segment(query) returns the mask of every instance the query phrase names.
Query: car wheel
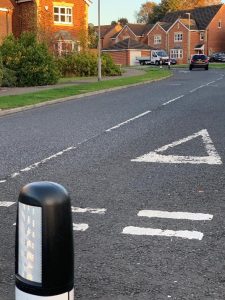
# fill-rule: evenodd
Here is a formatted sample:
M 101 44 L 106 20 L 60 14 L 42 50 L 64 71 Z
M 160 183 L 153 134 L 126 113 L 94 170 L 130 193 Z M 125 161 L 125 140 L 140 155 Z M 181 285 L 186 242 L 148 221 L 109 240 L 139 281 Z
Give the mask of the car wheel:
M 192 70 L 192 66 L 189 66 L 189 70 L 191 71 Z
M 206 65 L 205 70 L 208 70 L 208 66 L 207 67 Z
M 157 61 L 156 60 L 155 65 L 159 66 L 161 64 L 159 63 L 161 62 Z

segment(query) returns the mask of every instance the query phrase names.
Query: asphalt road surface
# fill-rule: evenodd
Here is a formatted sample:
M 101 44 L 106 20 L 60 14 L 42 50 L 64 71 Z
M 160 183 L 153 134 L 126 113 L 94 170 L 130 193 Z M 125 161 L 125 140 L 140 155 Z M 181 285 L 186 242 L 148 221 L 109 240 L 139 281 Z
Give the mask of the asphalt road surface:
M 195 70 L 191 72 L 184 70 L 175 70 L 174 77 L 163 81 L 117 91 L 31 110 L 0 118 L 0 255 L 0 300 L 14 300 L 14 249 L 16 213 L 16 201 L 21 187 L 29 182 L 46 180 L 57 182 L 65 186 L 70 193 L 73 207 L 75 254 L 75 299 L 86 300 L 162 300 L 167 299 L 190 300 L 225 300 L 225 99 L 225 72 L 218 70 Z

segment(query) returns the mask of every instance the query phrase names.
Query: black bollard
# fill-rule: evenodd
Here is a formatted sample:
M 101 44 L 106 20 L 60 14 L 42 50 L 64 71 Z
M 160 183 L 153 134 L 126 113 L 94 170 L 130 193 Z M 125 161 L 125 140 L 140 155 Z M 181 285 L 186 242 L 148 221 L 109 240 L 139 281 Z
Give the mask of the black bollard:
M 68 193 L 64 187 L 58 184 L 51 182 L 34 182 L 23 187 L 20 193 L 18 201 L 17 212 L 16 241 L 16 259 L 15 263 L 16 283 L 16 300 L 36 300 L 40 299 L 51 300 L 74 300 L 74 262 L 73 237 L 71 207 L 70 199 Z

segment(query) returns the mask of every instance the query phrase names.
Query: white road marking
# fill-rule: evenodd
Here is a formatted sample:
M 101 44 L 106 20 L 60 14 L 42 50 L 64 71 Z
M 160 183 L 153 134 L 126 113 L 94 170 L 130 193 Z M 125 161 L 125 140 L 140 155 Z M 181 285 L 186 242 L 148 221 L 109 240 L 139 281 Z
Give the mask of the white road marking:
M 15 204 L 17 202 L 8 202 L 0 201 L 0 207 L 9 207 Z
M 102 215 L 100 214 L 105 214 L 107 210 L 108 209 L 102 208 L 86 208 L 72 207 L 72 212 L 75 213 L 85 213 L 98 214 Z
M 195 231 L 181 231 L 165 230 L 149 228 L 146 228 L 129 226 L 124 228 L 122 233 L 125 234 L 129 235 L 148 236 L 155 236 L 172 237 L 176 237 L 186 239 L 191 239 L 202 240 L 202 239 L 204 235 L 203 233 Z
M 73 230 L 76 231 L 82 231 L 82 232 L 86 231 L 89 227 L 89 225 L 84 223 L 82 224 L 83 223 L 77 224 L 73 223 Z
M 223 79 L 224 75 L 222 74 L 220 75 L 222 76 L 217 79 L 206 84 L 200 86 L 190 91 L 190 93 L 192 93 L 200 89 L 210 85 L 211 84 L 216 83 L 214 82 L 219 81 Z
M 217 165 L 221 165 L 222 161 L 218 153 L 215 148 L 207 130 L 204 129 L 187 137 L 174 142 L 170 144 L 164 146 L 154 151 L 148 153 L 135 159 L 130 160 L 136 162 L 151 162 L 162 163 L 185 164 L 202 164 Z M 201 136 L 206 150 L 208 155 L 209 156 L 187 156 L 167 155 L 163 155 L 159 153 L 161 153 L 171 148 L 172 148 L 196 138 Z
M 202 85 L 190 91 L 190 93 L 192 93 L 206 86 L 207 85 Z
M 109 132 L 125 125 L 131 122 L 144 116 L 150 113 L 151 113 L 151 111 L 147 111 L 130 119 L 125 121 L 126 122 L 123 122 L 113 127 L 106 130 L 105 132 Z
M 155 218 L 175 219 L 185 220 L 200 221 L 209 221 L 213 219 L 213 215 L 209 214 L 196 213 L 180 212 L 170 212 L 166 211 L 148 210 L 143 210 L 138 213 L 138 216 L 142 217 Z
M 77 148 L 78 147 L 73 146 L 72 147 L 68 147 L 68 148 L 61 151 L 40 161 L 33 164 L 24 168 L 19 171 L 14 173 L 7 177 L 10 179 L 17 177 L 22 174 L 22 173 L 27 172 L 36 168 L 40 165 L 44 164 L 49 161 L 53 159 L 63 155 L 64 153 L 68 152 Z M 8 180 L 1 180 L 0 183 L 4 183 Z
M 206 84 L 209 85 L 215 83 L 217 81 L 212 81 L 208 83 Z
M 162 106 L 168 105 L 169 104 L 179 99 L 184 97 L 184 95 L 182 95 L 180 96 L 168 101 L 168 102 L 162 104 Z

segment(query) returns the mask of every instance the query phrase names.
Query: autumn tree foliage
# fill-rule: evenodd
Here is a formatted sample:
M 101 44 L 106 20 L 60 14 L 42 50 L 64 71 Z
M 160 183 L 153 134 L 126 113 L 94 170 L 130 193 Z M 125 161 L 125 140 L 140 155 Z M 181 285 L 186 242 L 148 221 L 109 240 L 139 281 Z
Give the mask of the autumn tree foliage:
M 153 14 L 154 12 L 154 8 L 158 5 L 154 2 L 147 2 L 143 4 L 142 4 L 140 9 L 137 13 L 136 11 L 136 17 L 137 23 L 147 23 L 149 19 Z
M 192 9 L 197 7 L 201 7 L 220 4 L 223 2 L 220 0 L 160 0 L 162 1 L 158 4 L 154 3 L 156 2 L 148 1 L 144 4 L 142 4 L 140 10 L 136 13 L 137 21 L 138 22 L 143 23 L 147 22 L 148 23 L 154 23 L 160 20 L 164 17 L 167 12 L 170 12 L 180 10 Z

